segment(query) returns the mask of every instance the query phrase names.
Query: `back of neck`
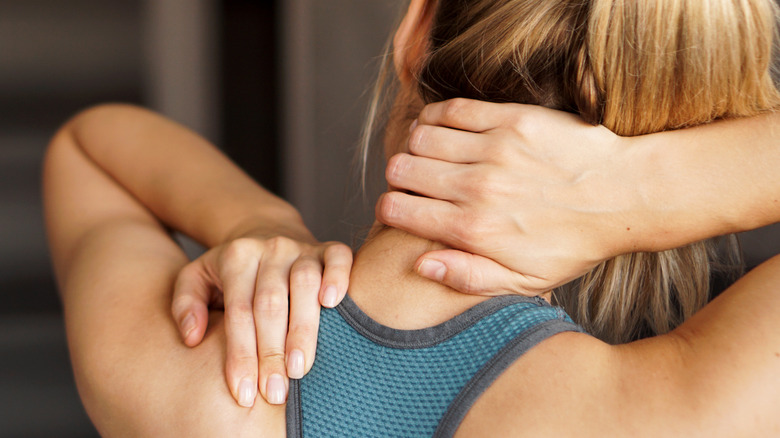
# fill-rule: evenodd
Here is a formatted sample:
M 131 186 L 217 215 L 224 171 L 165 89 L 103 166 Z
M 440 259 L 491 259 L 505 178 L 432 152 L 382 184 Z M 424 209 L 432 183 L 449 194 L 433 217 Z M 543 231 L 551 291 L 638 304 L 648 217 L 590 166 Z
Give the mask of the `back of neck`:
M 389 228 L 381 231 L 359 250 L 353 266 L 349 292 L 350 296 L 367 315 L 381 324 L 397 329 L 408 330 L 430 327 L 450 319 L 487 298 L 462 294 L 440 284 L 419 276 L 414 269 L 414 265 L 419 256 L 428 251 L 445 248 L 440 244 L 414 236 L 396 229 Z

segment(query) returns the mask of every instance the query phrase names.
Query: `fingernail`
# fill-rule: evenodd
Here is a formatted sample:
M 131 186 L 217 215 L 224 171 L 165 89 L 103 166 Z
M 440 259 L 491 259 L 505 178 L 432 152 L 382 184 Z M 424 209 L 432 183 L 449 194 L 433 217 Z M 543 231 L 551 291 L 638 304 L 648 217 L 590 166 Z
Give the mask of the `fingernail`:
M 286 390 L 284 380 L 282 376 L 278 374 L 273 374 L 268 377 L 267 384 L 267 390 L 268 402 L 272 404 L 284 404 L 286 397 Z
M 304 361 L 304 356 L 302 351 L 296 349 L 292 350 L 288 356 L 288 361 L 287 365 L 288 369 L 288 376 L 293 379 L 299 379 L 303 377 L 305 364 Z
M 331 285 L 332 286 L 327 286 L 324 292 L 323 299 L 323 306 L 332 308 L 336 306 L 338 297 L 338 293 L 336 287 Z
M 430 259 L 424 259 L 421 263 L 418 269 L 418 273 L 424 277 L 434 280 L 438 281 L 442 281 L 447 271 L 446 265 L 439 261 Z
M 256 396 L 256 385 L 253 381 L 248 378 L 245 378 L 240 381 L 238 392 L 239 392 L 239 404 L 244 407 L 252 407 Z
M 196 323 L 194 314 L 190 313 L 182 320 L 181 326 L 184 334 L 185 340 L 191 332 L 195 329 Z
M 409 130 L 410 134 L 418 125 L 418 119 L 415 119 L 410 126 Z

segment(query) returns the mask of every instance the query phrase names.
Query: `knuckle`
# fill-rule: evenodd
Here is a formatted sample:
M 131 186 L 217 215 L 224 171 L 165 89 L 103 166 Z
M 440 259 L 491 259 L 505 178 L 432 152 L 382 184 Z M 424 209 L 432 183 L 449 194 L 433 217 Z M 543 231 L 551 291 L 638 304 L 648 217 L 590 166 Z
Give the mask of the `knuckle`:
M 444 104 L 441 102 L 433 102 L 435 103 L 430 103 L 424 106 L 420 112 L 418 116 L 418 125 L 426 123 L 436 122 L 433 116 L 436 112 L 435 109 L 439 107 Z
M 481 178 L 479 193 L 484 198 L 501 192 L 503 184 L 502 183 L 502 179 L 497 173 L 493 172 L 484 172 Z
M 483 199 L 493 199 L 500 203 L 509 202 L 505 198 L 514 199 L 518 198 L 518 193 L 525 189 L 525 186 L 516 182 L 511 173 L 498 168 L 484 168 L 482 179 L 483 180 L 482 195 Z
M 284 362 L 285 354 L 283 350 L 275 348 L 270 348 L 265 350 L 260 353 L 260 360 L 267 363 L 275 361 Z
M 326 242 L 326 248 L 324 254 L 325 257 L 331 259 L 344 259 L 345 262 L 351 262 L 352 256 L 352 251 L 350 247 L 340 242 Z
M 225 368 L 228 375 L 239 377 L 256 374 L 258 359 L 255 352 L 251 352 L 245 349 L 241 349 L 228 355 L 226 359 Z
M 278 372 L 283 375 L 286 375 L 285 366 L 285 354 L 283 350 L 276 348 L 271 348 L 260 352 L 258 360 L 260 369 L 262 374 L 270 374 L 274 372 Z
M 225 308 L 225 315 L 226 323 L 230 325 L 239 325 L 241 326 L 254 325 L 254 318 L 251 304 L 242 302 L 240 303 L 233 303 Z
M 485 215 L 477 213 L 477 214 L 472 213 L 464 216 L 463 221 L 463 226 L 454 229 L 450 232 L 457 243 L 457 248 L 472 251 L 475 249 L 474 242 L 485 238 L 488 234 L 492 232 L 492 223 Z
M 468 293 L 473 294 L 479 293 L 484 291 L 484 279 L 481 273 L 481 271 L 470 268 L 467 271 L 466 282 L 464 286 L 464 291 Z
M 494 223 L 492 219 L 483 214 L 479 214 L 474 217 L 470 225 L 471 231 L 471 236 L 480 236 L 480 239 L 484 239 L 488 237 L 494 230 Z
M 278 254 L 296 251 L 299 250 L 297 242 L 287 237 L 283 236 L 275 236 L 266 240 L 265 244 L 267 251 L 274 254 Z
M 181 293 L 179 294 L 174 294 L 171 303 L 171 313 L 178 318 L 179 315 L 183 316 L 185 312 L 193 306 L 194 298 L 190 295 Z
M 526 123 L 527 118 L 520 114 L 516 113 L 509 117 L 509 123 L 513 131 L 520 135 L 524 132 L 527 127 L 525 121 Z
M 445 102 L 443 110 L 443 116 L 446 121 L 452 121 L 457 120 L 464 116 L 464 113 L 466 113 L 468 105 L 468 100 L 461 98 L 455 98 Z
M 291 285 L 295 288 L 304 288 L 308 289 L 320 287 L 322 275 L 320 271 L 310 263 L 305 266 L 295 265 L 291 274 Z
M 194 262 L 191 262 L 182 267 L 177 277 L 177 281 L 181 281 L 186 278 L 195 276 L 199 273 L 199 269 L 198 264 Z
M 258 252 L 258 247 L 257 242 L 249 238 L 240 238 L 230 242 L 226 247 L 222 255 L 225 264 L 240 263 Z
M 321 263 L 320 264 L 319 258 L 314 255 L 309 250 L 307 253 L 299 255 L 295 261 L 292 264 L 290 268 L 292 273 L 295 274 L 301 272 L 313 271 L 316 272 Z
M 387 165 L 386 176 L 387 180 L 391 183 L 399 181 L 402 177 L 404 173 L 409 167 L 410 163 L 409 162 L 408 155 L 403 153 L 399 153 L 391 157 Z
M 495 194 L 498 187 L 498 183 L 496 175 L 494 173 L 481 168 L 471 170 L 474 172 L 463 180 L 470 181 L 464 185 L 463 190 L 470 196 L 477 200 L 483 200 L 488 198 Z
M 450 235 L 454 242 L 454 246 L 459 249 L 466 249 L 470 246 L 471 236 L 471 225 L 469 219 L 464 219 L 462 227 L 456 227 L 450 231 Z
M 254 300 L 254 313 L 260 318 L 269 319 L 286 318 L 288 311 L 288 298 L 286 293 L 279 290 L 259 291 Z
M 492 142 L 486 147 L 486 155 L 492 162 L 499 163 L 506 163 L 512 160 L 515 154 L 515 147 L 508 141 L 503 139 L 498 141 Z
M 510 125 L 511 130 L 520 137 L 533 136 L 535 130 L 539 124 L 535 120 L 533 113 L 524 109 L 524 107 L 520 107 L 515 111 L 513 112 L 508 121 Z
M 377 213 L 380 219 L 382 219 L 388 222 L 395 222 L 399 220 L 401 215 L 401 209 L 399 195 L 397 192 L 390 192 L 383 195 L 378 204 Z
M 419 125 L 414 128 L 410 134 L 408 142 L 409 149 L 412 153 L 419 154 L 425 150 L 426 142 L 428 135 L 429 130 L 427 126 L 423 125 Z
M 234 346 L 228 357 L 228 363 L 231 368 L 247 368 L 254 367 L 257 360 L 257 352 L 248 348 L 242 347 Z
M 449 187 L 460 182 L 459 180 L 453 180 L 454 175 L 448 173 L 442 172 L 436 172 L 429 176 L 426 185 L 429 187 Z

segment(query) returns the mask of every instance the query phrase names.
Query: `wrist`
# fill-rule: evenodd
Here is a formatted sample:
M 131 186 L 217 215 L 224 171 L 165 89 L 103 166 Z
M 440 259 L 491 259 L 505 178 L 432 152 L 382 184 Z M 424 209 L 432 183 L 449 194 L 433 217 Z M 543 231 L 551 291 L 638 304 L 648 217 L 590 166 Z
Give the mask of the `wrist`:
M 594 231 L 592 245 L 596 252 L 594 256 L 600 261 L 606 260 L 622 254 L 646 250 L 647 236 L 651 233 L 648 229 L 653 220 L 648 220 L 648 214 L 651 210 L 652 198 L 646 187 L 651 185 L 652 172 L 648 172 L 647 156 L 650 151 L 642 144 L 636 142 L 634 138 L 618 136 L 610 132 L 611 137 L 602 141 L 608 149 L 601 166 L 590 171 L 578 183 L 583 185 L 575 190 L 575 196 L 580 197 L 584 196 L 586 217 L 581 219 L 590 225 L 586 228 Z
M 287 205 L 282 207 L 270 208 L 265 208 L 261 211 L 248 215 L 244 218 L 237 221 L 219 242 L 224 243 L 243 237 L 253 236 L 267 238 L 277 236 L 283 236 L 303 242 L 314 244 L 319 243 L 305 225 L 301 216 L 293 207 Z
M 663 168 L 662 157 L 656 143 L 648 141 L 642 137 L 621 137 L 624 147 L 623 162 L 618 166 L 629 190 L 631 198 L 626 219 L 626 237 L 623 253 L 659 250 L 658 245 L 659 232 L 657 225 L 660 220 L 658 213 L 663 207 L 663 186 L 664 182 L 659 169 Z
M 715 209 L 712 202 L 707 202 L 707 196 L 717 196 L 717 193 L 701 194 L 703 182 L 713 177 L 702 163 L 702 151 L 696 148 L 696 143 L 683 142 L 677 137 L 679 130 L 625 138 L 629 159 L 620 168 L 634 190 L 634 203 L 629 216 L 635 231 L 626 242 L 629 246 L 626 252 L 655 252 L 675 248 L 726 232 L 724 226 L 728 222 L 727 211 Z

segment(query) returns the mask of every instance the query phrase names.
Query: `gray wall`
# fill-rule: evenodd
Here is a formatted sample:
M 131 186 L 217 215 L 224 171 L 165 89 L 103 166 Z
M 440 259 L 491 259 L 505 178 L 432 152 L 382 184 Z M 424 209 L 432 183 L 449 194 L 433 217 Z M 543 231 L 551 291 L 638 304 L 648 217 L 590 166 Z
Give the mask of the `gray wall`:
M 319 239 L 353 242 L 352 237 L 365 229 L 373 221 L 373 207 L 376 190 L 370 190 L 365 203 L 358 182 L 358 172 L 353 162 L 371 86 L 379 65 L 379 56 L 404 2 L 397 0 L 286 0 L 283 4 L 283 45 L 281 65 L 283 69 L 285 97 L 283 104 L 284 123 L 285 189 L 289 199 L 300 209 L 307 224 Z M 380 173 L 379 182 L 384 181 Z
M 213 39 L 213 0 L 131 0 L 112 2 L 97 0 L 0 0 L 0 437 L 82 437 L 97 436 L 81 406 L 72 378 L 57 295 L 50 269 L 43 228 L 40 194 L 40 165 L 47 140 L 64 120 L 86 106 L 105 101 L 124 101 L 149 105 L 214 138 L 219 129 L 218 111 L 212 109 L 216 102 Z
M 95 436 L 78 402 L 70 375 L 59 310 L 50 271 L 41 219 L 39 171 L 42 154 L 49 136 L 65 118 L 89 104 L 107 100 L 119 100 L 149 104 L 216 140 L 219 132 L 219 96 L 212 85 L 218 80 L 213 43 L 214 0 L 131 0 L 112 2 L 97 0 L 0 0 L 0 436 Z M 367 100 L 366 94 L 378 65 L 378 55 L 398 15 L 402 0 L 283 0 L 281 13 L 283 48 L 279 63 L 284 81 L 285 191 L 304 214 L 305 220 L 319 238 L 352 241 L 351 236 L 370 224 L 373 213 L 374 191 L 363 204 L 352 161 Z M 779 252 L 780 231 L 778 226 L 746 235 L 750 260 L 755 263 Z

